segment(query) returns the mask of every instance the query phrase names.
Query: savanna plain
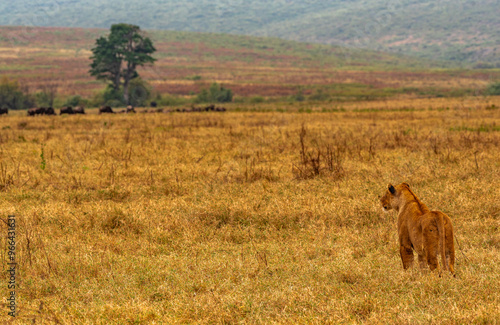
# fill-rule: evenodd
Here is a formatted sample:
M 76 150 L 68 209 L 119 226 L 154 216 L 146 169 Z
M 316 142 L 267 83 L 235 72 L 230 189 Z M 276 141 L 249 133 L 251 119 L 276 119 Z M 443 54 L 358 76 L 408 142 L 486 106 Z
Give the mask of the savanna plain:
M 500 242 L 499 228 L 500 212 L 500 100 L 497 96 L 462 98 L 410 99 L 347 103 L 291 103 L 229 104 L 226 112 L 99 115 L 90 108 L 87 115 L 26 117 L 24 112 L 12 112 L 0 118 L 0 209 L 3 221 L 11 213 L 17 218 L 18 298 L 18 323 L 50 324 L 328 324 L 347 323 L 444 324 L 499 324 Z M 417 269 L 403 271 L 400 260 L 395 213 L 384 213 L 378 201 L 388 184 L 405 181 L 429 208 L 442 210 L 452 218 L 456 237 L 456 278 Z M 2 320 L 11 322 L 5 302 L 8 288 L 2 279 Z M 6 250 L 1 250 L 1 261 L 6 268 Z M 7 225 L 1 221 L 0 233 L 7 234 Z M 6 248 L 6 236 L 1 235 L 1 245 Z

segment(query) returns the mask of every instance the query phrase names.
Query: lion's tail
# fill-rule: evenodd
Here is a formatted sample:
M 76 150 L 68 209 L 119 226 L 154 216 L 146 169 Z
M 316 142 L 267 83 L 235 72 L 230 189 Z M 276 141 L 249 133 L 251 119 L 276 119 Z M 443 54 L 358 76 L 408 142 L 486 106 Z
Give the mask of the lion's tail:
M 437 212 L 438 213 L 435 213 L 436 217 L 438 233 L 440 245 L 440 250 L 442 261 L 443 269 L 447 272 L 448 268 L 445 251 L 445 225 L 443 216 L 441 213 Z

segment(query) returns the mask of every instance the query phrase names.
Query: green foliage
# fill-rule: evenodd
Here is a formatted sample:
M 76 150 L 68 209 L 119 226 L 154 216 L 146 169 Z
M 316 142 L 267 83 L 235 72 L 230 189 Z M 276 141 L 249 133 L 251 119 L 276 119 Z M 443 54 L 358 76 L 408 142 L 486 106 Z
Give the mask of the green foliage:
M 71 107 L 80 106 L 84 106 L 88 105 L 88 100 L 87 100 L 83 98 L 79 95 L 75 95 L 68 98 L 67 99 L 64 103 L 63 106 L 73 106 Z
M 324 101 L 329 99 L 331 97 L 322 90 L 324 89 L 317 89 L 315 93 L 309 96 L 310 101 L 311 100 L 320 101 Z
M 34 106 L 34 101 L 32 97 L 27 92 L 22 90 L 17 80 L 11 80 L 6 77 L 2 77 L 0 84 L 0 108 L 8 108 L 12 110 L 24 109 L 29 107 Z
M 299 88 L 296 94 L 292 95 L 290 98 L 291 101 L 295 101 L 300 102 L 304 101 L 306 99 L 304 95 L 304 92 L 302 88 Z
M 96 41 L 96 45 L 92 50 L 90 74 L 100 80 L 108 81 L 114 90 L 113 96 L 117 95 L 121 88 L 124 103 L 130 104 L 129 89 L 131 80 L 138 77 L 137 67 L 142 66 L 148 63 L 152 63 L 156 60 L 150 55 L 156 51 L 151 40 L 142 34 L 139 26 L 123 24 L 112 24 L 110 33 L 107 37 L 101 36 Z
M 487 89 L 487 94 L 492 95 L 500 95 L 500 82 L 496 82 L 491 84 L 490 84 Z
M 199 93 L 194 102 L 200 103 L 219 102 L 221 103 L 226 102 L 231 102 L 233 98 L 233 94 L 232 91 L 221 86 L 216 83 L 213 83 L 208 90 L 204 89 Z
M 129 103 L 134 106 L 146 106 L 151 96 L 152 89 L 150 85 L 146 82 L 140 78 L 135 78 L 130 81 L 129 88 Z
M 40 91 L 40 92 L 35 93 L 35 97 L 36 103 L 38 106 L 49 107 L 53 107 L 54 97 L 49 93 L 44 91 Z
M 158 95 L 155 100 L 160 107 L 163 106 L 175 106 L 187 104 L 188 100 L 182 97 L 175 96 L 169 95 Z
M 40 91 L 35 94 L 35 97 L 37 105 L 40 106 L 52 107 L 54 106 L 54 102 L 56 98 L 57 90 L 58 86 L 57 83 L 51 82 L 53 83 L 47 83 L 42 86 Z
M 128 104 L 124 99 L 123 92 L 123 87 L 119 87 L 119 89 L 115 89 L 112 85 L 108 85 L 103 91 L 95 95 L 94 98 L 87 103 L 92 106 L 96 106 L 107 105 L 113 107 L 121 107 L 129 104 L 135 106 L 146 106 L 151 96 L 152 89 L 149 84 L 140 78 L 136 78 L 129 81 L 129 100 Z M 68 99 L 67 105 L 74 106 L 85 104 L 85 100 L 78 96 Z M 70 105 L 70 100 L 73 102 L 78 102 L 79 104 Z
M 251 103 L 263 103 L 265 100 L 265 98 L 261 96 L 254 96 L 249 99 L 250 104 Z
M 92 99 L 88 101 L 88 105 L 92 107 L 98 107 L 103 105 L 107 105 L 113 107 L 119 107 L 124 105 L 123 94 L 121 90 L 115 90 L 111 85 L 107 85 L 103 90 L 95 94 Z
M 125 104 L 123 96 L 123 92 L 120 88 L 116 89 L 111 85 L 108 85 L 105 89 L 103 93 L 103 102 L 100 104 L 105 104 L 110 106 L 115 107 L 121 106 Z

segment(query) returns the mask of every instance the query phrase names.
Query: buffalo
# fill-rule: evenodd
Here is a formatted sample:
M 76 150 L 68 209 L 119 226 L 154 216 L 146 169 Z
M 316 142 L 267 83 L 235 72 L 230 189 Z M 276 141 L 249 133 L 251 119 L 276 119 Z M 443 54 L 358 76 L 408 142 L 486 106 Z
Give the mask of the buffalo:
M 191 109 L 185 110 L 187 109 L 181 109 L 183 110 L 178 109 L 175 111 L 182 112 L 200 112 L 207 111 L 205 112 L 212 111 L 220 112 L 224 112 L 227 110 L 223 107 L 216 107 L 216 106 L 212 104 L 204 107 L 200 107 L 192 106 Z
M 40 107 L 38 108 L 34 108 L 28 109 L 27 114 L 28 116 L 43 115 L 57 115 L 52 107 L 44 108 L 46 107 Z
M 27 114 L 29 116 L 41 115 L 45 114 L 46 110 L 46 108 L 44 107 L 40 107 L 36 108 L 32 108 L 28 109 Z
M 125 114 L 132 113 L 136 113 L 136 112 L 133 106 L 130 105 L 125 108 L 127 109 L 123 109 L 118 112 L 120 113 L 127 113 Z
M 110 106 L 103 106 L 99 108 L 99 114 L 106 113 L 110 113 L 114 114 L 115 113 Z
M 60 109 L 60 115 L 67 114 L 75 114 L 75 112 L 71 106 L 66 106 L 68 107 L 64 107 Z
M 8 108 L 0 108 L 0 115 L 7 114 L 8 114 Z
M 53 108 L 52 107 L 48 107 L 47 109 L 46 107 L 44 114 L 47 115 L 56 115 L 56 114 Z
M 79 106 L 75 107 L 73 111 L 74 111 L 75 114 L 85 114 L 85 111 L 83 106 Z

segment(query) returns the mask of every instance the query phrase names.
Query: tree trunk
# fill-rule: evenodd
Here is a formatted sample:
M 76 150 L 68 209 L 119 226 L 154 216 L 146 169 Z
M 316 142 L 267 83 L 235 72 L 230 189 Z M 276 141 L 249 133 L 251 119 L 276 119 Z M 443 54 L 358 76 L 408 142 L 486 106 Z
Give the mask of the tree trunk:
M 136 65 L 130 62 L 127 62 L 127 67 L 123 75 L 124 79 L 123 86 L 123 95 L 126 105 L 130 105 L 129 90 L 129 83 L 131 78 L 134 74 L 136 67 Z
M 125 78 L 123 88 L 123 94 L 124 100 L 126 105 L 130 105 L 129 98 L 128 90 L 129 82 L 128 78 Z
M 114 76 L 113 85 L 114 90 L 118 92 L 120 88 L 121 79 L 120 68 L 118 68 L 117 71 Z M 120 67 L 121 65 L 121 60 L 120 62 Z

